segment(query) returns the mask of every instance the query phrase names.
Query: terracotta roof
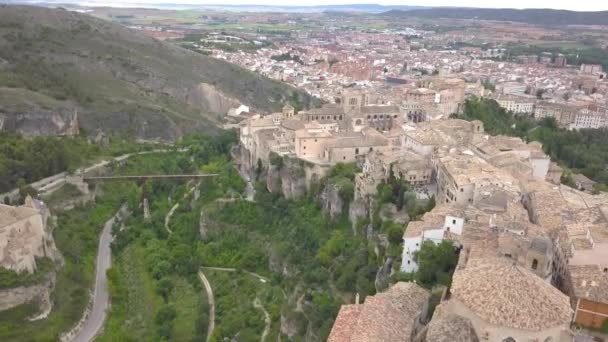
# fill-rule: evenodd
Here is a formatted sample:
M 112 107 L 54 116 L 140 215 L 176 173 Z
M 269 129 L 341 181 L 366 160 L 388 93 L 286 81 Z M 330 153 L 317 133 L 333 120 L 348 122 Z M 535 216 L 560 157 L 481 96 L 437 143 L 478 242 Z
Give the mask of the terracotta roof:
M 601 303 L 608 303 L 608 271 L 606 272 L 598 265 L 569 265 L 569 270 L 571 278 L 574 295 L 578 298 L 582 298 Z
M 328 339 L 329 342 L 375 342 L 410 341 L 415 322 L 429 298 L 429 292 L 414 283 L 399 282 L 385 292 L 367 297 L 365 303 L 358 305 L 346 305 L 341 308 Z
M 432 320 L 429 324 L 426 336 L 426 341 L 433 342 L 478 342 L 479 340 L 471 322 L 468 318 L 453 314 L 438 314 L 436 309 Z
M 572 312 L 568 297 L 554 287 L 526 269 L 516 266 L 508 258 L 496 257 L 492 258 L 471 259 L 464 268 L 460 269 L 455 272 L 451 291 L 453 295 L 477 315 L 488 322 L 496 325 L 525 330 L 532 330 L 536 331 L 570 323 Z

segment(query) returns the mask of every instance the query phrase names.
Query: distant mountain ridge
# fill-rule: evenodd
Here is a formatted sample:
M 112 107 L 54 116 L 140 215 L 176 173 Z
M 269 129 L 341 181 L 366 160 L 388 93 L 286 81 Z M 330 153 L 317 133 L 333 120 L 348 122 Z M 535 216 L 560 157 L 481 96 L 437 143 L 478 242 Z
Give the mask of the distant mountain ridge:
M 417 17 L 422 18 L 478 19 L 483 20 L 506 21 L 518 22 L 541 25 L 608 25 L 608 11 L 588 12 L 581 12 L 564 10 L 544 9 L 500 9 L 444 7 L 437 7 L 425 9 L 416 9 L 408 11 L 392 10 L 379 15 L 386 16 L 409 18 Z
M 286 101 L 306 107 L 313 101 L 309 94 L 283 83 L 274 81 L 232 64 L 154 39 L 118 24 L 71 11 L 32 6 L 0 5 L 0 100 L 0 130 L 10 130 L 29 135 L 47 134 L 51 135 L 64 134 L 73 122 L 74 114 L 78 112 L 78 124 L 87 131 L 124 132 L 139 138 L 172 141 L 188 132 L 197 131 L 211 132 L 218 129 L 220 116 L 232 106 L 243 103 L 260 112 L 278 111 Z
M 245 4 L 240 5 L 222 4 L 220 0 L 216 3 L 206 4 L 169 3 L 165 2 L 154 3 L 146 2 L 139 2 L 135 1 L 130 1 L 120 2 L 120 7 L 125 8 L 150 8 L 168 10 L 213 10 L 243 12 L 276 12 L 299 13 L 316 13 L 328 11 L 333 12 L 354 12 L 379 13 L 394 10 L 406 10 L 427 8 L 423 6 L 391 5 L 383 5 L 371 3 L 367 4 L 314 5 L 307 6 L 289 5 L 257 5 L 253 4 L 249 5 Z M 84 7 L 93 7 L 97 6 L 108 7 L 116 7 L 117 3 L 111 3 L 95 0 L 89 1 L 55 0 L 0 0 L 0 3 L 36 5 L 45 6 L 78 5 Z

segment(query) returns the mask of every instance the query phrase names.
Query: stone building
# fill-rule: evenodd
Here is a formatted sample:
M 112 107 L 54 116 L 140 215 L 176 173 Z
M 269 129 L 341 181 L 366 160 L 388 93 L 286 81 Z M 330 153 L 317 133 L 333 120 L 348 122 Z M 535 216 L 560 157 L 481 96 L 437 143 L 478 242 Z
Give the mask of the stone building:
M 460 266 L 455 272 L 448 300 L 443 303 L 446 312 L 469 319 L 481 340 L 496 341 L 527 341 L 531 340 L 546 341 L 571 341 L 570 326 L 572 310 L 567 296 L 526 269 L 518 266 L 506 257 L 472 259 Z
M 422 324 L 426 321 L 428 306 L 429 292 L 414 283 L 398 282 L 385 292 L 379 293 L 373 296 L 368 296 L 363 304 L 342 305 L 328 338 L 328 342 L 394 342 L 413 341 L 422 328 Z

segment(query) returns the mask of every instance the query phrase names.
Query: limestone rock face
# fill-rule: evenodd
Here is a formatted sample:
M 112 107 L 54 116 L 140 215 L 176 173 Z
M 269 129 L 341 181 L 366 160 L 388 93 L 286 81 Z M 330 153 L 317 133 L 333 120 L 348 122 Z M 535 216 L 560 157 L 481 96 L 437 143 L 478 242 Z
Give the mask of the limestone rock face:
M 215 88 L 213 85 L 205 83 L 201 83 L 191 89 L 187 97 L 187 103 L 202 111 L 207 112 L 226 114 L 231 108 L 238 107 L 241 103 L 236 99 L 230 97 Z
M 364 199 L 359 198 L 352 201 L 349 206 L 349 218 L 352 223 L 354 228 L 356 224 L 359 219 L 365 219 L 369 214 L 368 202 Z
M 274 165 L 269 165 L 266 177 L 268 191 L 283 195 L 285 198 L 290 199 L 300 198 L 306 194 L 308 188 L 308 184 L 305 171 L 301 165 L 297 161 L 288 159 L 284 163 L 280 168 Z
M 326 213 L 333 219 L 337 217 L 342 214 L 344 203 L 342 199 L 339 194 L 339 190 L 332 184 L 327 184 L 324 188 L 320 195 L 320 198 L 323 210 Z
M 27 272 L 32 273 L 36 268 L 36 257 L 45 257 L 54 258 L 53 252 L 56 250 L 51 232 L 47 224 L 49 216 L 49 212 L 44 203 L 34 200 L 28 196 L 23 206 L 16 207 L 0 204 L 0 267 L 13 270 L 17 272 Z
M 9 131 L 18 133 L 24 136 L 70 136 L 77 132 L 74 123 L 73 110 L 67 110 L 49 111 L 40 110 L 34 111 L 28 111 L 9 113 L 0 113 L 0 131 Z
M 50 293 L 54 285 L 54 275 L 51 275 L 46 281 L 41 284 L 25 287 L 24 286 L 8 289 L 4 289 L 0 290 L 0 312 L 29 302 L 36 301 L 40 304 L 42 311 L 45 311 L 47 307 L 51 305 L 50 300 Z

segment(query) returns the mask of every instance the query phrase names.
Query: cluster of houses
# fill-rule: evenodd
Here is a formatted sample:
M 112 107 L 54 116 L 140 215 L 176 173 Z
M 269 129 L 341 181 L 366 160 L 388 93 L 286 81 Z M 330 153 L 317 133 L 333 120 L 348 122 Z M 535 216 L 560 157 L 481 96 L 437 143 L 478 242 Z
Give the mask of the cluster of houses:
M 561 168 L 550 160 L 538 142 L 527 143 L 518 138 L 487 135 L 481 122 L 447 119 L 448 115 L 429 115 L 427 110 L 413 111 L 423 107 L 427 100 L 435 113 L 442 110 L 427 92 L 438 93 L 431 85 L 416 92 L 417 99 L 393 105 L 364 92 L 353 90 L 345 93 L 338 103 L 296 114 L 292 106 L 286 106 L 281 113 L 251 116 L 240 123 L 241 146 L 249 153 L 251 166 L 259 162 L 267 164 L 273 153 L 303 160 L 327 171 L 335 163 L 357 162 L 363 171 L 355 176 L 355 199 L 369 198 L 375 194 L 378 184 L 392 176 L 409 181 L 421 198 L 435 196 L 437 206 L 419 220 L 409 222 L 405 230 L 400 271 L 409 273 L 418 271 L 416 255 L 425 241 L 450 240 L 459 249 L 458 262 L 451 286 L 443 291 L 440 302 L 430 316 L 428 312 L 430 292 L 415 283 L 397 283 L 384 292 L 366 298 L 365 302 L 342 306 L 328 341 L 572 341 L 574 325 L 599 329 L 608 317 L 608 198 L 606 194 L 593 195 L 560 184 Z M 456 87 L 448 87 L 455 102 L 462 101 Z

